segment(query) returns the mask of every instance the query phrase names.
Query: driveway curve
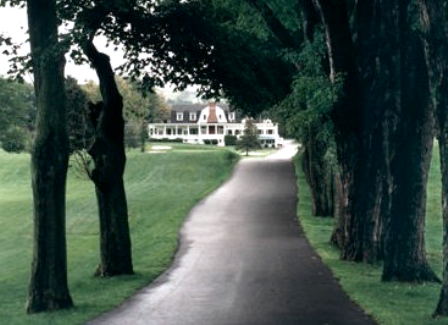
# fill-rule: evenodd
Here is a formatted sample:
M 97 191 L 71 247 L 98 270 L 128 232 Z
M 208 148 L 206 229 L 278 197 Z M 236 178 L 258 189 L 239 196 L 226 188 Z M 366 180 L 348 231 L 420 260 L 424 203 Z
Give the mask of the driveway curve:
M 148 287 L 141 290 L 120 307 L 88 323 L 94 325 L 240 325 L 369 325 L 376 324 L 364 312 L 351 302 L 308 243 L 296 219 L 297 190 L 291 157 L 295 151 L 292 144 L 287 144 L 277 155 L 264 159 L 244 159 L 237 166 L 231 179 L 193 209 L 181 232 L 181 245 L 171 268 Z

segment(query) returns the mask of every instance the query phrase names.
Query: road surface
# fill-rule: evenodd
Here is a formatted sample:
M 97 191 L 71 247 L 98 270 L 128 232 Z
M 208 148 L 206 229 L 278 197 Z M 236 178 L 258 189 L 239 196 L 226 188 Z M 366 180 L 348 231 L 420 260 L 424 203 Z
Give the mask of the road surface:
M 264 325 L 371 325 L 376 324 L 350 301 L 307 242 L 296 219 L 296 184 L 291 156 L 295 153 L 294 147 L 289 144 L 277 154 L 265 159 L 256 158 L 241 160 L 229 181 L 193 209 L 181 232 L 181 246 L 170 269 L 150 286 L 140 291 L 118 308 L 89 323 L 95 325 Z

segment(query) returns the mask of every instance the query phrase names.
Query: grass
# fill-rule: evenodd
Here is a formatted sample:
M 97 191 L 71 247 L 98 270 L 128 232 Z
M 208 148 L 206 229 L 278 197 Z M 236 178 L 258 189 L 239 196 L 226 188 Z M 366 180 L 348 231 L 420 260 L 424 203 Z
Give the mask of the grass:
M 238 154 L 243 158 L 248 158 L 248 157 L 253 158 L 264 158 L 278 151 L 278 149 L 276 148 L 262 148 L 254 150 L 249 151 L 249 155 L 247 157 L 246 155 L 245 151 L 241 150 L 237 150 L 235 146 L 229 146 L 228 149 Z
M 344 262 L 339 259 L 339 252 L 329 242 L 333 224 L 333 220 L 329 218 L 317 218 L 311 216 L 311 197 L 299 164 L 296 163 L 296 172 L 298 176 L 299 196 L 298 213 L 299 219 L 310 242 L 328 266 L 352 299 L 377 320 L 380 325 L 448 325 L 448 318 L 433 319 L 431 315 L 435 309 L 440 291 L 440 285 L 434 284 L 413 285 L 398 283 L 384 283 L 380 281 L 382 268 L 380 264 L 376 265 L 365 265 L 356 263 Z M 442 239 L 441 200 L 440 196 L 441 190 L 439 157 L 437 145 L 435 146 L 429 180 L 428 189 L 426 236 L 426 244 L 428 260 L 436 272 L 441 276 L 442 264 L 442 254 L 441 245 Z
M 25 315 L 25 306 L 31 257 L 32 233 L 32 202 L 29 171 L 30 157 L 25 154 L 7 154 L 0 150 L 0 323 L 9 325 L 20 324 L 46 325 L 53 324 L 81 324 L 99 314 L 116 306 L 139 288 L 149 283 L 169 266 L 178 243 L 178 231 L 192 206 L 217 187 L 229 177 L 237 157 L 228 151 L 214 147 L 199 147 L 177 144 L 168 151 L 162 154 L 139 153 L 135 151 L 129 152 L 125 178 L 132 240 L 135 275 L 106 279 L 93 278 L 93 273 L 98 262 L 98 226 L 96 202 L 92 183 L 70 171 L 67 189 L 67 225 L 69 288 L 76 306 L 73 310 L 33 315 Z

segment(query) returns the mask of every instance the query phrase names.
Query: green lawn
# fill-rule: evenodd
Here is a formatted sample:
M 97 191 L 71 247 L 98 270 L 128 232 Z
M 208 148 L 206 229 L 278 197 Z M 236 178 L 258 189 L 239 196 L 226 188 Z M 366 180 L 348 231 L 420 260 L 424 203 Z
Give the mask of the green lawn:
M 331 269 L 349 295 L 374 317 L 381 325 L 448 325 L 448 319 L 432 319 L 431 315 L 436 306 L 441 285 L 435 284 L 414 285 L 394 283 L 384 283 L 380 282 L 381 270 L 381 265 L 372 266 L 340 261 L 338 251 L 328 243 L 332 229 L 333 220 L 326 218 L 316 218 L 311 216 L 310 194 L 299 164 L 295 164 L 300 189 L 298 211 L 299 219 L 309 240 L 321 256 L 323 260 Z M 441 205 L 440 193 L 441 189 L 438 149 L 435 145 L 428 188 L 427 223 L 426 230 L 427 255 L 430 262 L 436 272 L 441 276 L 442 260 L 442 252 L 441 248 L 442 236 Z
M 29 154 L 7 154 L 0 150 L 0 323 L 10 325 L 37 324 L 81 324 L 96 315 L 110 309 L 132 294 L 137 289 L 149 283 L 169 265 L 178 243 L 178 231 L 192 206 L 218 186 L 229 177 L 237 157 L 228 151 L 214 147 L 198 147 L 179 144 L 174 144 L 170 150 L 159 154 L 140 153 L 136 151 L 128 152 L 128 160 L 125 177 L 136 275 L 107 279 L 94 278 L 93 273 L 98 262 L 98 225 L 96 203 L 92 182 L 76 175 L 72 170 L 69 174 L 67 193 L 67 224 L 69 287 L 76 306 L 74 310 L 29 316 L 25 314 L 25 306 L 30 267 L 32 222 L 32 206 L 30 185 Z

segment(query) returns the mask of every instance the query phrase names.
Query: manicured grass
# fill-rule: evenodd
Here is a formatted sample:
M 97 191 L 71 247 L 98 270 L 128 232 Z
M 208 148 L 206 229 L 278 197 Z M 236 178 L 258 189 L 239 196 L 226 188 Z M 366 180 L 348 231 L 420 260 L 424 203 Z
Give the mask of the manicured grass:
M 441 285 L 433 284 L 415 285 L 395 283 L 384 283 L 380 281 L 382 265 L 365 265 L 340 261 L 338 251 L 329 242 L 333 224 L 333 220 L 328 218 L 317 218 L 311 216 L 310 193 L 299 164 L 296 163 L 296 172 L 298 176 L 299 196 L 298 213 L 299 219 L 309 240 L 352 299 L 360 305 L 382 325 L 448 325 L 448 319 L 432 319 L 431 315 L 436 307 Z M 442 252 L 441 248 L 442 232 L 440 193 L 441 189 L 438 149 L 435 145 L 428 188 L 427 225 L 426 229 L 427 257 L 436 272 L 441 276 L 442 260 Z
M 237 150 L 235 146 L 229 146 L 225 148 L 227 148 L 232 151 L 238 154 L 243 158 L 248 158 L 246 157 L 253 158 L 264 158 L 278 151 L 278 149 L 276 148 L 262 148 L 251 151 L 250 151 L 248 156 L 247 157 L 245 151 Z
M 67 224 L 69 287 L 76 306 L 73 310 L 35 315 L 25 315 L 25 308 L 31 256 L 32 224 L 32 202 L 30 185 L 29 154 L 7 154 L 0 150 L 0 324 L 16 325 L 82 324 L 89 319 L 115 306 L 139 288 L 149 283 L 169 266 L 178 244 L 178 232 L 191 207 L 229 177 L 237 157 L 228 151 L 214 147 L 199 148 L 194 146 L 176 144 L 167 152 L 158 154 L 140 153 L 136 151 L 129 152 L 125 177 L 133 250 L 134 264 L 136 275 L 105 279 L 94 278 L 93 273 L 98 262 L 98 226 L 96 202 L 92 183 L 85 178 L 81 178 L 71 171 L 69 175 L 67 193 Z

